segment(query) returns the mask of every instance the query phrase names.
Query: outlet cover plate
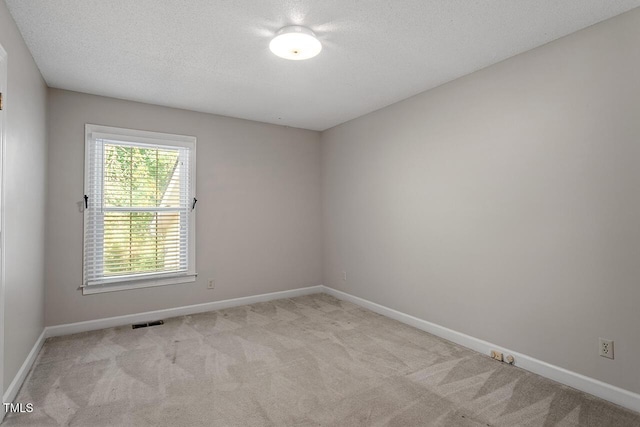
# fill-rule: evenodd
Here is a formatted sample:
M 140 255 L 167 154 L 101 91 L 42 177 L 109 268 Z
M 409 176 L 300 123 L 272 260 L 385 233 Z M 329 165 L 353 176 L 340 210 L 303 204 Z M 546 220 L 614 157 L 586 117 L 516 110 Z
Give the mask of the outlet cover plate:
M 599 355 L 606 358 L 613 359 L 614 359 L 614 342 L 615 341 L 606 339 L 600 338 L 599 339 Z

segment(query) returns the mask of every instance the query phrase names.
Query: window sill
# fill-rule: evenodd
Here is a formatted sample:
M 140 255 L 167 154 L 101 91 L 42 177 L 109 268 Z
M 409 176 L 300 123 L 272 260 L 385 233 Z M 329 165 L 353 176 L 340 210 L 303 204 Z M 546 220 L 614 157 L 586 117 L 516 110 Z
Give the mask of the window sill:
M 195 282 L 197 275 L 189 275 L 187 276 L 173 277 L 160 279 L 156 279 L 137 281 L 110 284 L 86 286 L 82 288 L 83 295 L 88 295 L 101 293 L 121 291 L 146 288 Z

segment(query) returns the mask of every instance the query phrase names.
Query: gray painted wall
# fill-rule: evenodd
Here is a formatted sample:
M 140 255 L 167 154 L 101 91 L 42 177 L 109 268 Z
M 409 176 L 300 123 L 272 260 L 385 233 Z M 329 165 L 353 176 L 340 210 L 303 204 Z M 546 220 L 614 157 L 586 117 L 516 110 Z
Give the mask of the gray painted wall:
M 322 133 L 323 178 L 324 282 L 329 286 L 635 392 L 640 392 L 640 223 L 640 8 Z M 616 359 L 612 361 L 598 356 L 598 337 L 614 338 Z
M 4 2 L 0 0 L 0 43 L 8 54 L 8 67 L 6 109 L 6 140 L 4 166 L 5 261 L 4 340 L 4 362 L 3 393 L 14 378 L 43 329 L 45 204 L 47 147 L 46 142 L 46 86 Z
M 49 93 L 49 169 L 47 175 L 45 117 L 46 87 L 5 6 L 0 1 L 0 43 L 9 53 L 9 84 L 6 159 L 6 274 L 4 389 L 13 378 L 46 323 L 52 325 L 321 284 L 321 261 L 323 257 L 325 284 L 639 393 L 640 371 L 637 366 L 640 287 L 640 226 L 639 120 L 640 10 L 628 13 L 323 133 L 319 144 L 318 133 L 51 89 Z M 82 279 L 82 215 L 77 208 L 83 193 L 83 127 L 85 122 L 198 136 L 198 279 L 197 283 L 86 296 L 77 289 Z M 43 256 L 45 176 L 48 180 L 46 259 L 47 287 L 43 320 Z M 616 340 L 616 361 L 596 356 L 599 335 Z M 205 290 L 208 277 L 216 279 L 216 291 Z M 322 196 L 324 233 L 320 232 Z
M 298 288 L 321 284 L 322 268 L 321 256 L 320 149 L 319 133 L 315 132 L 59 90 L 49 89 L 49 157 L 47 221 L 46 293 L 45 316 L 47 325 L 62 324 Z M 78 288 L 82 282 L 82 252 L 83 218 L 78 205 L 83 195 L 84 137 L 85 123 L 197 136 L 197 282 L 193 283 L 83 296 Z M 215 278 L 216 290 L 206 290 L 207 278 Z

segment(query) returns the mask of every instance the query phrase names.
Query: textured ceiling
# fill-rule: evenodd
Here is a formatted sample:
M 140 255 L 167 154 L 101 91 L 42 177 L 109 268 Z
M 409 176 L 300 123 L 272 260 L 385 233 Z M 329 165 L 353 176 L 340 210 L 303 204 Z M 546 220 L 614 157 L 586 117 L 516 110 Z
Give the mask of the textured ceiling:
M 639 6 L 639 0 L 279 0 L 5 0 L 48 84 L 52 87 L 316 130 L 323 130 L 385 106 Z M 275 56 L 267 49 L 271 37 L 280 27 L 291 24 L 304 25 L 314 30 L 324 45 L 320 56 L 306 61 L 288 61 Z

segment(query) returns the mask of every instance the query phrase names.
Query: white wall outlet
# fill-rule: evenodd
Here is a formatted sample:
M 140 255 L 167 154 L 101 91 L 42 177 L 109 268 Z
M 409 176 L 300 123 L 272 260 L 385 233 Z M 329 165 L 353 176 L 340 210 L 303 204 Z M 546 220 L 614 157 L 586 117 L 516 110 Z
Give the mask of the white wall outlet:
M 343 281 L 347 281 L 347 273 L 348 272 L 344 271 L 342 273 L 342 279 Z
M 614 342 L 615 341 L 606 339 L 600 338 L 599 339 L 599 355 L 606 358 L 613 359 L 614 359 Z
M 210 279 L 208 280 L 207 289 L 213 289 L 215 288 L 215 284 L 214 279 Z

